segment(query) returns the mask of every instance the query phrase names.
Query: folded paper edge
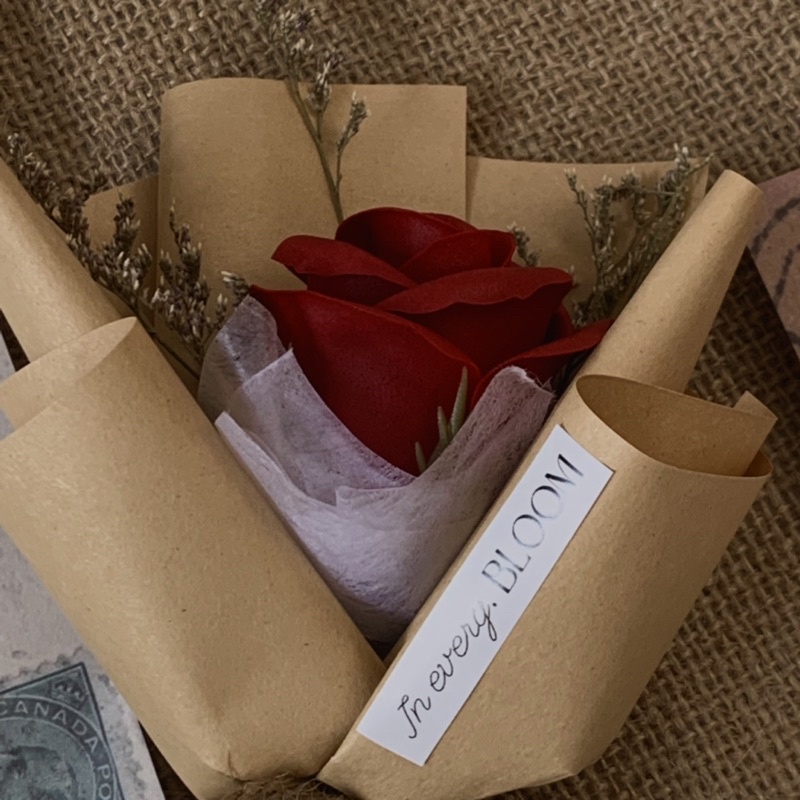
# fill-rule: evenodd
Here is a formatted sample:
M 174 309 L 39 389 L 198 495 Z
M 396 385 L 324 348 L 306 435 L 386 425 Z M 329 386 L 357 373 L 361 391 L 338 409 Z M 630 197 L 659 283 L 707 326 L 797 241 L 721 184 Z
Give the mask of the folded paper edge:
M 34 360 L 60 345 L 119 317 L 118 313 L 69 248 L 65 236 L 45 215 L 4 162 L 0 161 L 0 215 L 3 220 L 4 250 L 0 259 L 0 305 L 29 359 Z
M 608 428 L 646 459 L 656 462 L 662 467 L 680 472 L 713 475 L 721 477 L 745 477 L 747 470 L 778 418 L 770 410 L 748 392 L 733 407 L 668 389 L 614 376 L 591 374 L 578 377 L 575 382 L 575 390 L 586 409 L 596 417 L 599 423 Z M 709 414 L 715 415 L 724 425 L 726 438 L 735 440 L 742 446 L 743 452 L 737 461 L 726 468 L 681 464 L 679 457 L 655 452 L 643 442 L 642 437 L 630 429 L 632 415 L 625 415 L 623 411 L 629 403 L 635 406 L 637 395 L 641 398 L 650 398 L 672 404 L 683 410 L 689 422 L 683 434 L 690 433 L 689 426 L 697 428 L 695 435 L 689 435 L 690 441 L 712 435 L 703 425 Z M 613 417 L 599 406 L 597 389 L 601 395 L 607 387 L 621 389 L 620 407 L 613 410 L 621 416 Z M 709 448 L 716 452 L 719 448 L 710 443 Z
M 486 528 L 487 520 L 493 518 L 510 493 L 510 487 L 519 481 L 532 458 L 526 457 L 525 462 L 519 469 L 477 530 L 457 561 L 443 579 L 393 653 L 386 674 L 338 750 L 321 771 L 320 778 L 343 791 L 355 792 L 354 796 L 377 800 L 373 793 L 361 794 L 361 785 L 356 778 L 358 770 L 356 759 L 364 758 L 375 745 L 357 731 L 361 720 L 384 685 L 398 660 L 468 554 Z M 648 390 L 707 405 L 722 410 L 724 414 L 735 413 L 750 417 L 761 438 L 748 462 L 762 462 L 757 474 L 751 475 L 745 464 L 739 477 L 706 473 L 703 478 L 713 481 L 733 481 L 747 488 L 746 493 L 754 498 L 768 479 L 770 470 L 769 463 L 760 448 L 775 418 L 765 407 L 739 410 L 707 401 L 690 398 L 672 390 L 640 384 Z M 535 785 L 542 785 L 576 773 L 595 761 L 610 743 L 611 739 L 600 748 L 594 745 L 587 750 L 577 743 L 575 752 L 564 755 L 564 759 L 558 763 L 553 763 L 548 773 L 535 781 Z M 572 427 L 567 420 L 575 414 L 587 415 L 591 425 L 594 419 L 605 425 L 576 390 L 573 404 L 561 408 L 560 417 L 553 424 L 564 424 L 568 430 Z M 637 456 L 657 463 L 661 469 L 664 465 L 639 450 L 611 428 L 607 428 L 606 439 L 616 439 Z M 602 456 L 578 435 L 577 440 L 598 457 Z M 510 786 L 494 787 L 490 793 L 518 787 Z M 601 380 L 609 376 L 586 376 L 593 380 Z M 634 382 L 610 376 L 612 380 L 630 383 Z M 391 754 L 389 763 L 402 760 Z M 735 532 L 735 528 L 725 538 L 728 543 Z M 538 450 L 542 436 L 531 450 Z M 426 767 L 422 767 L 419 774 L 424 777 Z M 677 470 L 690 474 L 692 470 Z M 413 786 L 409 775 L 408 787 Z M 364 750 L 365 742 L 370 750 Z M 423 793 L 424 798 L 433 796 Z M 391 793 L 392 800 L 398 796 Z
M 133 317 L 126 317 L 106 324 L 72 340 L 49 352 L 27 365 L 25 369 L 18 371 L 0 384 L 0 408 L 16 429 L 21 428 L 56 400 L 60 394 L 89 374 L 98 365 L 129 335 L 138 324 Z

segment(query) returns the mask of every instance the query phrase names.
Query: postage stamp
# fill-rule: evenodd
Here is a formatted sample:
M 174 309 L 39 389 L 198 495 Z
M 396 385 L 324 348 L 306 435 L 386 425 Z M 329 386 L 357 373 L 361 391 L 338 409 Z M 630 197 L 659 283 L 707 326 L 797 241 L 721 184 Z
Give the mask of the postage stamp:
M 116 769 L 86 668 L 82 662 L 0 692 L 0 799 L 5 800 L 123 800 Z

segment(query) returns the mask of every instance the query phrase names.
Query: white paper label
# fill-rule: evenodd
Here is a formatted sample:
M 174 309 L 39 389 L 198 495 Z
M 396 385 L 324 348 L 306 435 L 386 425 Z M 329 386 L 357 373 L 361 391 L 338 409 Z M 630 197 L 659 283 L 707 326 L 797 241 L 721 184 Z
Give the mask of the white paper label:
M 561 427 L 555 428 L 511 494 L 495 516 L 390 673 L 356 730 L 382 747 L 418 765 L 424 765 L 575 534 L 614 473 L 583 448 Z

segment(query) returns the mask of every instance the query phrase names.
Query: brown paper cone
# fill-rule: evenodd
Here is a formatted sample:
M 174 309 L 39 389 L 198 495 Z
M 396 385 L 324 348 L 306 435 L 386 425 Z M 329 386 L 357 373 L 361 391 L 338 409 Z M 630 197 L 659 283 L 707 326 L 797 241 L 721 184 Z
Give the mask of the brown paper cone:
M 352 731 L 320 775 L 323 780 L 363 800 L 473 800 L 505 790 L 549 782 L 579 771 L 596 759 L 614 738 L 769 473 L 769 465 L 757 451 L 775 419 L 751 399 L 739 410 L 719 407 L 669 391 L 611 377 L 593 375 L 581 378 L 557 411 L 559 421 L 571 436 L 614 471 L 608 486 L 423 768 L 406 761 Z M 432 598 L 410 629 L 409 641 L 436 599 Z M 508 488 L 475 536 L 479 536 L 509 492 Z
M 217 798 L 243 781 L 280 773 L 313 774 L 337 746 L 381 675 L 382 665 L 231 455 L 138 323 L 128 319 L 110 324 L 50 354 L 0 385 L 0 404 L 17 430 L 0 444 L 0 521 L 32 564 L 183 780 L 200 798 Z
M 70 250 L 61 231 L 51 222 L 19 183 L 6 164 L 0 161 L 0 228 L 4 243 L 0 251 L 0 305 L 29 359 L 34 360 L 65 343 L 119 317 L 118 313 Z

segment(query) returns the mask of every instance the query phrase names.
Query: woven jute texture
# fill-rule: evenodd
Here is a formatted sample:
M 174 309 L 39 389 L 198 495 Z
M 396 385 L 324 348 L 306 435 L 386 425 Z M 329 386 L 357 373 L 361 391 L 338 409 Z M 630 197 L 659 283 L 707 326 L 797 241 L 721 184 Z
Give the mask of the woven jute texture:
M 526 159 L 608 161 L 670 157 L 672 142 L 686 143 L 695 153 L 714 152 L 721 163 L 760 181 L 800 165 L 800 6 L 796 0 L 740 0 L 717 5 L 701 0 L 549 0 L 330 0 L 318 3 L 331 34 L 350 56 L 341 77 L 352 81 L 461 83 L 469 86 L 469 148 L 475 154 Z M 694 389 L 707 398 L 728 402 L 749 386 L 782 418 L 767 446 L 776 470 L 618 738 L 600 762 L 576 778 L 525 793 L 524 797 L 632 800 L 757 798 L 800 799 L 800 368 L 751 262 L 745 259 L 735 279 L 695 377 Z M 0 122 L 28 134 L 40 151 L 65 174 L 100 165 L 116 180 L 131 179 L 156 167 L 158 98 L 168 85 L 202 77 L 276 74 L 249 4 L 185 0 L 3 0 L 0 9 Z M 163 766 L 169 800 L 188 796 Z

